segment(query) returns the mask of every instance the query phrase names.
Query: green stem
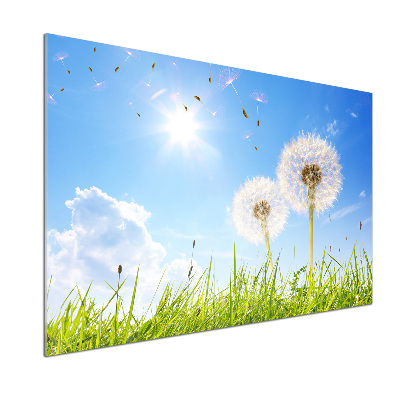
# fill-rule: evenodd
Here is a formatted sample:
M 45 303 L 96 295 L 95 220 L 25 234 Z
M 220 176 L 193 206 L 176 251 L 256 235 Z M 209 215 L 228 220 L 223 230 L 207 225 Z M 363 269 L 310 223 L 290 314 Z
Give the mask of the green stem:
M 309 207 L 309 270 L 310 276 L 312 275 L 313 265 L 313 218 L 314 206 L 311 204 Z
M 313 216 L 315 205 L 315 187 L 308 187 L 308 194 L 309 216 L 309 260 L 308 265 L 309 263 L 309 268 L 310 280 L 312 275 L 313 269 Z
M 273 272 L 272 253 L 271 253 L 269 241 L 268 230 L 265 228 L 263 228 L 263 230 L 265 241 L 267 252 L 267 262 L 271 271 L 272 274 Z

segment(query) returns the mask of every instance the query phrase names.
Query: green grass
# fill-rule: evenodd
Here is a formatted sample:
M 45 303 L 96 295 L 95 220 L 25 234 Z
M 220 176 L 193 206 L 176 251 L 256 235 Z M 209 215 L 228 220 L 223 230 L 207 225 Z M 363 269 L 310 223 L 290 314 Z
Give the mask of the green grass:
M 247 268 L 243 265 L 237 268 L 235 250 L 233 254 L 234 264 L 228 287 L 223 290 L 218 289 L 211 275 L 211 261 L 209 266 L 200 277 L 193 277 L 174 290 L 171 285 L 167 285 L 151 317 L 144 315 L 139 319 L 135 317 L 135 294 L 140 275 L 138 270 L 132 295 L 128 302 L 129 310 L 125 314 L 121 297 L 115 302 L 118 290 L 114 292 L 107 305 L 100 309 L 96 308 L 95 300 L 89 297 L 90 286 L 84 295 L 77 288 L 73 289 L 66 299 L 58 316 L 50 321 L 47 326 L 47 355 L 55 355 L 159 338 L 228 327 L 357 306 L 361 305 L 372 304 L 372 260 L 369 260 L 364 249 L 358 257 L 354 247 L 350 260 L 342 265 L 325 251 L 321 263 L 315 270 L 311 278 L 307 273 L 307 265 L 297 271 L 282 277 L 278 266 L 279 256 L 272 275 L 266 262 L 259 270 Z M 78 294 L 74 300 L 68 300 L 75 290 Z M 123 287 L 126 278 L 119 287 Z

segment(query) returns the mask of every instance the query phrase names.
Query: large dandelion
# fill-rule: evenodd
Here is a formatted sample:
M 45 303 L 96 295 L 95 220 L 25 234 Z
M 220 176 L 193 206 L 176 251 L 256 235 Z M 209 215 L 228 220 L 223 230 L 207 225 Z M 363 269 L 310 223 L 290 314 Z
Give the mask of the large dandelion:
M 283 229 L 287 219 L 288 213 L 288 209 L 281 195 L 278 185 L 269 178 L 258 176 L 247 180 L 234 195 L 233 204 L 232 216 L 235 228 L 238 234 L 242 236 L 249 241 L 256 244 L 260 243 L 264 240 L 266 245 L 268 257 L 268 263 L 272 273 L 273 269 L 272 257 L 270 249 L 269 239 L 275 238 Z
M 310 134 L 302 134 L 285 146 L 280 156 L 280 160 L 277 171 L 278 180 L 282 193 L 292 208 L 298 213 L 309 212 L 309 270 L 311 275 L 313 266 L 313 219 L 314 211 L 318 214 L 330 208 L 335 200 L 342 186 L 342 176 L 340 172 L 339 156 L 333 146 L 322 139 L 318 135 Z

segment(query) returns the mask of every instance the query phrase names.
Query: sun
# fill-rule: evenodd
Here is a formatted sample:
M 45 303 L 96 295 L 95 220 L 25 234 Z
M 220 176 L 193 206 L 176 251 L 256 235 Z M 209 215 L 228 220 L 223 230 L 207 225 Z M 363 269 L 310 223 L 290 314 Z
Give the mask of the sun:
M 177 110 L 175 114 L 168 115 L 168 122 L 166 126 L 166 129 L 169 133 L 171 137 L 171 141 L 175 143 L 180 143 L 184 145 L 188 144 L 190 142 L 196 141 L 197 138 L 196 133 L 196 129 L 198 128 L 198 124 L 193 120 L 193 116 L 190 112 L 181 110 Z

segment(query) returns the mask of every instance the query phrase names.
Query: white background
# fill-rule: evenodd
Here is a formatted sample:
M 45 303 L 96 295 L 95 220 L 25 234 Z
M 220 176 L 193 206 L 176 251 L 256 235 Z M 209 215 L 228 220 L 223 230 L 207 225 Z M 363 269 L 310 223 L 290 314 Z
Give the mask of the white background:
M 390 1 L 276 1 L 271 5 L 264 1 L 141 1 L 53 1 L 7 2 L 3 4 L 1 14 L 1 87 L 0 195 L 1 275 L 1 384 L 0 393 L 4 399 L 40 398 L 51 399 L 115 398 L 177 399 L 218 398 L 393 399 L 399 396 L 399 328 L 399 145 L 399 14 Z M 46 32 L 258 71 L 373 92 L 374 128 L 374 302 L 371 306 L 148 342 L 51 358 L 43 358 L 43 276 L 43 36 Z

